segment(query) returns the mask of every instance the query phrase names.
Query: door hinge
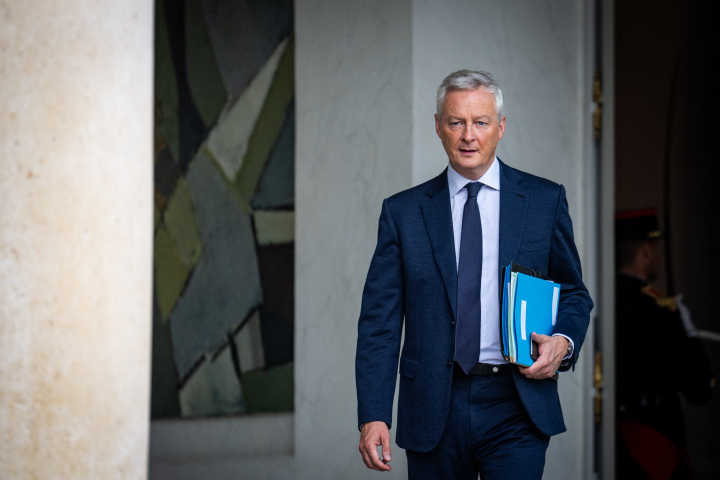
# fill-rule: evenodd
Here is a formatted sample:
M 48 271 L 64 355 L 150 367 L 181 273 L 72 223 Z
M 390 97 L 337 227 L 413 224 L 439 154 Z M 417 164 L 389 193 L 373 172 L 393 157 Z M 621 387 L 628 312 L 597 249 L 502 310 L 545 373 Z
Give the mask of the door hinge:
M 602 94 L 601 73 L 601 69 L 596 69 L 595 72 L 593 84 L 593 101 L 595 104 L 595 109 L 593 113 L 593 132 L 595 140 L 599 140 L 601 135 L 602 123 Z
M 594 407 L 594 420 L 596 425 L 600 424 L 602 417 L 602 389 L 603 391 L 602 382 L 603 378 L 602 371 L 602 353 L 599 351 L 595 351 L 593 383 L 595 388 Z

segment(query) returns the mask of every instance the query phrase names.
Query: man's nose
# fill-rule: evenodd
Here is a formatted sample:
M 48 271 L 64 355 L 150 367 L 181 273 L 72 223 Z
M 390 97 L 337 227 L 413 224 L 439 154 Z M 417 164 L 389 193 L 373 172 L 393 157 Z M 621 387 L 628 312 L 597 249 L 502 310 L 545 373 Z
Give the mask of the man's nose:
M 474 133 L 473 133 L 471 125 L 466 125 L 463 131 L 462 139 L 465 141 L 469 142 L 473 140 L 474 140 Z

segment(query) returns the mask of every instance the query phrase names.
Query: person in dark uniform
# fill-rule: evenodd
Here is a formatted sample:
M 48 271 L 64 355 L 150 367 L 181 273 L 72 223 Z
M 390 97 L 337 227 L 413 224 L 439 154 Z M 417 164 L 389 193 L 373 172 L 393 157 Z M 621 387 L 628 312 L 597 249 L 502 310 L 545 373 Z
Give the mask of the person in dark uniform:
M 682 303 L 682 296 L 668 297 L 649 285 L 658 275 L 660 252 L 660 234 L 656 212 L 653 208 L 615 214 L 617 273 L 616 284 L 616 400 L 617 432 L 616 464 L 618 480 L 690 479 L 694 478 L 687 454 L 684 423 L 679 394 L 692 404 L 702 404 L 710 399 L 715 382 L 712 368 L 691 322 L 689 311 Z

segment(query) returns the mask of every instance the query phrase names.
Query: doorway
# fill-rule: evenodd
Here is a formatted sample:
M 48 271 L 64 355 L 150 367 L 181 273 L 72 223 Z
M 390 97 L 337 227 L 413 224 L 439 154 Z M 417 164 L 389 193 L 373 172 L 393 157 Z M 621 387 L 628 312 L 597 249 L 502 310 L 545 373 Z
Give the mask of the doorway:
M 662 235 L 659 275 L 651 285 L 668 296 L 682 293 L 711 363 L 720 367 L 720 319 L 715 304 L 715 276 L 720 264 L 716 249 L 720 233 L 714 198 L 718 173 L 718 99 L 713 89 L 713 70 L 720 46 L 712 22 L 714 17 L 706 3 L 660 0 L 651 4 L 638 1 L 615 2 L 614 9 L 614 198 L 616 211 L 656 208 Z M 720 396 L 716 390 L 710 402 L 699 406 L 682 401 L 689 455 L 698 479 L 717 478 L 720 464 L 717 452 L 720 442 Z M 686 360 L 673 355 L 673 339 L 669 338 L 666 345 L 659 345 L 657 358 L 637 360 L 646 362 L 648 368 L 662 368 L 665 362 L 682 362 Z M 642 367 L 618 364 L 615 369 L 632 368 L 642 372 Z

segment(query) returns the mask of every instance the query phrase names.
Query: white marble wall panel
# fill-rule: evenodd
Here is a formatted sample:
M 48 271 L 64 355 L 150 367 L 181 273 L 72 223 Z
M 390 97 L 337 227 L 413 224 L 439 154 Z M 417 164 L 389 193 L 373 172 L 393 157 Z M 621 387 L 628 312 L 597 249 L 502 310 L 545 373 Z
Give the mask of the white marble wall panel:
M 362 289 L 376 239 L 382 199 L 411 186 L 412 173 L 411 0 L 373 0 L 361 2 L 326 0 L 296 0 L 296 332 L 296 399 L 295 466 L 298 479 L 376 478 L 377 473 L 366 469 L 359 456 L 354 373 L 354 358 Z M 404 453 L 393 443 L 393 473 L 382 478 L 406 478 Z
M 413 184 L 419 184 L 434 176 L 447 165 L 447 158 L 434 129 L 435 97 L 437 88 L 447 74 L 460 69 L 484 70 L 490 72 L 502 87 L 505 101 L 506 132 L 498 147 L 498 156 L 509 165 L 565 185 L 574 225 L 575 239 L 583 259 L 590 259 L 595 253 L 584 250 L 585 222 L 588 198 L 583 190 L 594 174 L 587 169 L 588 141 L 587 106 L 591 100 L 586 72 L 586 29 L 584 3 L 556 0 L 541 2 L 530 0 L 499 2 L 487 0 L 414 0 L 413 5 Z M 553 438 L 548 454 L 545 478 L 570 479 L 583 478 L 585 465 L 584 445 L 590 437 L 586 427 L 589 404 L 590 371 L 584 368 L 591 360 L 592 345 L 586 342 L 578 369 L 573 374 L 562 374 L 559 386 L 562 405 L 568 432 Z M 596 272 L 584 270 L 587 279 Z

